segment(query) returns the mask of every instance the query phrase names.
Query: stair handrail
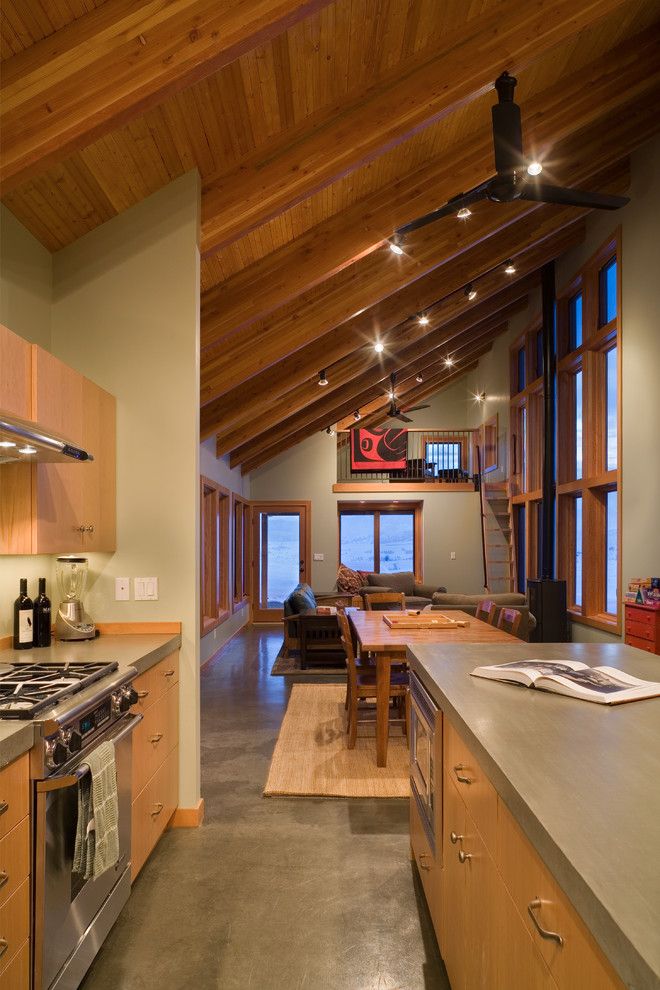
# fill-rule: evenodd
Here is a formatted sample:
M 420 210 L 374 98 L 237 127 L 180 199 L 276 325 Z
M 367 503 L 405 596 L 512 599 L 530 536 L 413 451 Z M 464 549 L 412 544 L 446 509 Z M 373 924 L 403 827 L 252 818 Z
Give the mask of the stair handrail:
M 481 459 L 481 448 L 478 443 L 476 446 L 477 466 L 477 473 L 479 480 L 481 526 L 482 558 L 483 562 L 484 590 L 489 591 L 486 548 L 486 517 L 484 497 L 484 484 Z

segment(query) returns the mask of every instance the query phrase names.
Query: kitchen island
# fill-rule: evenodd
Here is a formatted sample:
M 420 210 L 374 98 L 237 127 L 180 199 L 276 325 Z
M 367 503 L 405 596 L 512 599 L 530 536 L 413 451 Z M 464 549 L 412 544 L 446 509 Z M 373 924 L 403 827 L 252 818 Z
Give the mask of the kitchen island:
M 496 793 L 498 822 L 493 827 L 494 860 L 500 870 L 501 822 L 512 818 L 531 848 L 570 903 L 623 985 L 639 990 L 660 987 L 660 698 L 616 706 L 600 705 L 468 676 L 475 666 L 523 659 L 578 660 L 591 666 L 610 665 L 647 680 L 660 680 L 658 659 L 620 644 L 518 644 L 468 646 L 421 645 L 408 648 L 411 669 L 442 713 L 445 769 L 444 800 L 452 800 L 461 787 L 446 740 L 454 736 L 475 761 Z M 438 884 L 445 884 L 457 846 L 445 845 L 443 828 L 442 850 L 438 849 Z M 525 911 L 519 907 L 519 914 L 535 936 Z M 488 849 L 488 829 L 477 823 Z M 470 792 L 470 801 L 478 788 L 467 786 L 461 793 Z M 540 941 L 543 951 L 550 942 Z

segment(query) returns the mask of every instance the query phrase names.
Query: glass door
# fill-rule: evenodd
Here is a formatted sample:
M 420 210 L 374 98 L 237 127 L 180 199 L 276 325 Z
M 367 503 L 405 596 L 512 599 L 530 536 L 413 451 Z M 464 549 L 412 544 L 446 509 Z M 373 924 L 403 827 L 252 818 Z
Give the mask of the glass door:
M 252 595 L 254 621 L 278 621 L 283 617 L 283 601 L 300 582 L 309 583 L 310 563 L 309 541 L 310 537 L 309 516 L 309 503 L 287 502 L 264 503 L 252 502 L 254 563 L 252 569 L 253 583 Z

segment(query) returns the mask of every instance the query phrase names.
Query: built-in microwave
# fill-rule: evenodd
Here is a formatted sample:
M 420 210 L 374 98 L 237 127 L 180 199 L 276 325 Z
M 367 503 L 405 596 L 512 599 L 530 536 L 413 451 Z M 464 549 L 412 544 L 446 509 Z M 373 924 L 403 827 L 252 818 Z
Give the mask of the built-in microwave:
M 416 802 L 421 821 L 432 849 L 435 855 L 436 815 L 440 811 L 436 808 L 435 791 L 435 773 L 441 773 L 441 766 L 435 767 L 435 733 L 442 730 L 436 720 L 439 710 L 417 676 L 413 672 L 410 679 L 411 713 L 410 736 L 410 767 L 412 800 Z

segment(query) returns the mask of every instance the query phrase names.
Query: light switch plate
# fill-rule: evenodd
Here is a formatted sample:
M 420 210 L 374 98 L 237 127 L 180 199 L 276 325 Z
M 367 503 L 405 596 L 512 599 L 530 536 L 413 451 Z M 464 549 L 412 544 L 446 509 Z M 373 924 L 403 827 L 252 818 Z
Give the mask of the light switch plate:
M 126 601 L 130 600 L 130 577 L 115 577 L 115 601 Z
M 450 559 L 452 560 L 456 560 L 456 552 L 452 551 L 451 553 L 450 551 Z
M 313 556 L 313 560 L 316 561 L 324 561 L 324 554 L 322 553 L 314 553 Z
M 158 577 L 136 577 L 134 580 L 134 599 L 137 601 L 153 601 L 158 600 Z

